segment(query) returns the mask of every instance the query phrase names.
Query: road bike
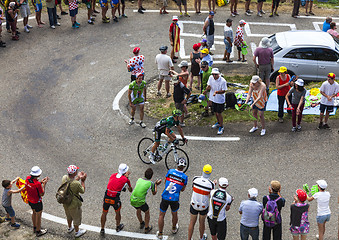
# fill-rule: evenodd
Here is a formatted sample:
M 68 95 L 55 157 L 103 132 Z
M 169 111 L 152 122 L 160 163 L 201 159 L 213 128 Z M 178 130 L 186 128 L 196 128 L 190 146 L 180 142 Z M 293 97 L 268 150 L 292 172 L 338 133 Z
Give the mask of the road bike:
M 184 158 L 186 161 L 186 165 L 183 172 L 187 171 L 189 167 L 189 158 L 186 152 L 173 143 L 167 143 L 167 140 L 161 139 L 159 145 L 154 154 L 155 155 L 154 160 L 156 162 L 160 162 L 165 157 L 165 164 L 168 170 L 177 168 L 177 160 L 180 158 Z M 152 148 L 154 144 L 154 140 L 148 137 L 143 137 L 139 142 L 137 148 L 138 154 L 141 161 L 147 164 L 151 164 L 149 157 Z M 181 139 L 179 139 L 179 146 L 185 145 L 185 142 Z

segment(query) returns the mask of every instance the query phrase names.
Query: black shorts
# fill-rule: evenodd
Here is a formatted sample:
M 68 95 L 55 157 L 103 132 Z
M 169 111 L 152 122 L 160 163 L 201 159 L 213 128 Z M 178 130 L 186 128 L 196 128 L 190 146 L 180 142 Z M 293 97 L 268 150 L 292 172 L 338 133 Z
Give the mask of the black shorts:
M 217 219 L 210 219 L 208 216 L 208 222 L 210 230 L 211 235 L 215 236 L 216 234 L 218 238 L 218 240 L 222 240 L 226 239 L 227 229 L 227 225 L 226 218 L 222 221 L 218 222 Z
M 332 112 L 334 111 L 334 106 L 324 105 L 325 104 L 320 104 L 320 112 L 323 113 L 324 113 L 327 108 L 327 112 L 331 113 Z
M 241 47 L 238 47 L 237 45 L 237 50 L 240 51 L 242 51 Z
M 28 202 L 32 210 L 35 210 L 35 212 L 39 212 L 43 210 L 43 206 L 42 202 L 34 203 Z
M 115 211 L 119 211 L 121 207 L 121 204 L 120 197 L 110 197 L 105 194 L 105 196 L 103 202 L 103 210 L 104 212 L 108 212 L 110 206 L 114 206 L 113 207 Z
M 190 205 L 190 212 L 192 215 L 196 215 L 201 214 L 199 215 L 205 216 L 208 212 L 208 208 L 207 208 L 204 210 L 198 210 L 194 209 L 192 205 Z
M 162 199 L 161 203 L 160 204 L 160 211 L 162 212 L 166 212 L 169 206 L 171 207 L 171 211 L 174 212 L 178 211 L 180 205 L 178 201 L 169 201 Z
M 135 209 L 139 209 L 144 212 L 147 212 L 149 209 L 149 207 L 147 203 L 143 204 L 142 206 L 138 207 L 134 207 Z
M 162 132 L 163 133 L 165 133 L 166 127 L 160 127 L 158 128 L 154 128 L 155 143 L 156 142 L 160 142 Z
M 224 110 L 224 104 L 220 104 L 212 102 L 212 108 L 213 112 L 220 113 L 222 113 Z

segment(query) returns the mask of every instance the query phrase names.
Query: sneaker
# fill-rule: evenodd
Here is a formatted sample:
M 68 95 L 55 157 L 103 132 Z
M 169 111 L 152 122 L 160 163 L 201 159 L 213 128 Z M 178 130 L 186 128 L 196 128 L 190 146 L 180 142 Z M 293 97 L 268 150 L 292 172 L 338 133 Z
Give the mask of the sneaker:
M 233 17 L 237 16 L 232 12 L 231 15 Z
M 219 127 L 217 134 L 218 135 L 219 135 L 223 134 L 224 130 L 224 127 Z
M 73 225 L 72 227 L 71 227 L 67 229 L 67 233 L 71 233 L 74 229 Z
M 27 28 L 31 29 L 32 28 L 34 27 L 32 26 L 27 24 L 27 26 L 26 24 Z
M 185 123 L 181 122 L 183 123 L 180 122 L 179 124 L 181 127 L 185 127 Z
M 245 12 L 252 14 L 253 12 L 254 11 L 248 10 Z
M 292 127 L 291 131 L 294 132 L 296 132 L 296 127 Z
M 88 20 L 88 24 L 94 25 L 94 22 L 92 20 Z
M 264 136 L 266 133 L 266 129 L 262 129 L 261 132 L 261 134 L 259 135 Z
M 141 6 L 141 10 L 146 11 L 146 9 Z
M 163 240 L 163 233 L 160 233 L 158 230 L 156 234 L 157 239 L 161 240 L 162 238 Z
M 267 13 L 263 10 L 259 11 L 262 13 L 260 14 L 264 14 Z
M 259 11 L 257 14 L 257 16 L 262 17 L 262 15 Z
M 127 15 L 123 14 L 122 15 L 123 18 L 128 18 Z
M 144 13 L 139 7 L 138 11 L 139 13 L 144 14 Z
M 16 34 L 16 36 L 14 36 L 13 35 L 12 40 L 16 41 L 20 39 L 19 38 Z
M 146 126 L 147 125 L 143 122 L 141 122 L 139 123 L 140 127 L 145 128 Z
M 114 23 L 115 22 L 119 22 L 118 18 L 116 16 L 114 17 L 113 18 Z
M 247 12 L 245 12 L 245 15 L 250 16 L 251 16 L 251 13 Z
M 100 12 L 96 10 L 92 11 L 97 14 L 100 13 Z
M 61 20 L 60 19 L 62 18 L 58 15 L 57 14 L 57 19 Z
M 120 232 L 124 227 L 124 224 L 121 224 L 116 227 L 116 232 Z
M 202 239 L 200 240 L 207 240 L 207 235 L 208 234 L 204 233 Z
M 110 20 L 110 18 L 106 16 L 104 17 L 106 20 Z
M 131 118 L 129 122 L 129 125 L 131 125 L 135 123 L 134 120 L 134 118 Z
M 6 43 L 1 41 L 0 42 L 0 47 L 6 47 Z
M 86 232 L 88 230 L 83 229 L 79 229 L 79 231 L 75 233 L 75 238 L 77 238 L 83 236 Z
M 105 18 L 101 20 L 103 21 L 101 22 L 106 23 L 110 23 L 110 20 Z
M 256 131 L 257 129 L 258 131 L 258 127 L 252 127 L 249 132 L 252 133 Z
M 236 14 L 234 15 L 238 15 L 240 14 L 236 11 L 232 13 Z
M 274 16 L 272 12 L 269 16 L 269 17 L 273 17 Z
M 73 23 L 72 28 L 77 29 L 75 28 L 79 28 L 79 26 L 75 24 L 74 25 Z
M 323 125 L 322 128 L 325 129 L 330 129 L 330 127 L 327 123 Z
M 299 125 L 297 125 L 297 130 L 298 132 L 301 131 L 301 126 Z
M 155 164 L 154 158 L 155 158 L 154 154 L 152 152 L 149 156 L 149 159 L 152 164 Z
M 26 25 L 24 28 L 25 33 L 26 32 L 29 33 L 30 31 Z
M 176 226 L 173 226 L 171 231 L 172 231 L 173 234 L 176 234 L 178 232 L 179 226 L 177 222 Z
M 318 238 L 319 240 L 319 235 L 318 234 L 315 236 L 317 240 Z
M 80 26 L 81 24 L 77 22 L 75 22 L 75 26 L 76 25 Z
M 279 118 L 278 122 L 279 120 L 279 123 L 283 123 L 284 122 L 283 118 Z
M 167 93 L 166 96 L 167 98 L 171 97 L 171 93 Z
M 20 228 L 20 224 L 16 223 L 12 224 L 11 223 L 11 227 L 16 228 L 16 229 Z
M 274 14 L 275 16 L 279 16 L 279 15 L 276 11 Z
M 157 93 L 157 96 L 161 96 L 161 92 L 159 90 Z
M 57 26 L 61 26 L 61 25 L 58 21 L 56 24 Z
M 202 114 L 203 117 L 208 117 L 209 115 L 208 111 L 204 111 Z
M 61 15 L 68 15 L 68 13 L 64 11 L 63 12 L 62 10 Z
M 51 26 L 50 27 L 50 28 L 55 29 L 55 26 L 53 25 Z
M 36 237 L 39 237 L 45 235 L 47 233 L 47 229 L 42 229 L 38 232 L 37 230 L 36 235 Z
M 317 128 L 318 129 L 323 129 L 323 124 L 324 123 L 320 122 Z
M 185 14 L 186 17 L 190 17 L 189 13 L 187 11 Z
M 219 123 L 218 122 L 213 125 L 212 126 L 213 129 L 220 127 Z
M 183 13 L 181 11 L 179 17 L 182 17 L 183 15 Z
M 145 222 L 143 220 L 141 224 L 140 222 L 140 229 L 144 229 L 145 225 Z
M 149 227 L 145 228 L 145 232 L 143 233 L 147 234 L 151 231 L 153 227 L 150 225 Z
M 105 231 L 106 230 L 102 229 L 100 231 L 100 236 L 103 237 L 105 236 Z
M 5 218 L 5 221 L 11 221 L 11 218 Z

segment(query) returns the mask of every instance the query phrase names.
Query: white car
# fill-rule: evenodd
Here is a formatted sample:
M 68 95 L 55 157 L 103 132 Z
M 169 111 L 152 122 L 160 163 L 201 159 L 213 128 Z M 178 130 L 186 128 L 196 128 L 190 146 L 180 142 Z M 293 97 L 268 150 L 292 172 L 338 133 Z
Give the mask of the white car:
M 299 31 L 289 31 L 277 33 L 269 37 L 274 54 L 274 71 L 271 75 L 270 80 L 275 81 L 278 71 L 281 66 L 285 66 L 287 68 L 290 75 L 297 75 L 301 78 L 308 81 L 323 81 L 327 79 L 328 73 L 332 72 L 339 76 L 339 41 L 333 37 L 328 33 L 321 31 L 313 31 L 301 30 Z

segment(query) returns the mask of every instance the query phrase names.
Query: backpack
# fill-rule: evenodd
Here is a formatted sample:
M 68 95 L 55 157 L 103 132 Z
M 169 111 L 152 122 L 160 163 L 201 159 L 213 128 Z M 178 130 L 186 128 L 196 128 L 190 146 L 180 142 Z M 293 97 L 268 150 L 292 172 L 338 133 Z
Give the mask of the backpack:
M 225 99 L 226 101 L 226 108 L 233 108 L 234 110 L 236 103 L 237 105 L 237 99 L 234 93 L 233 92 L 230 92 L 226 93 Z
M 279 211 L 278 210 L 277 201 L 282 198 L 280 197 L 276 198 L 278 199 L 273 200 L 272 201 L 268 195 L 267 196 L 268 201 L 262 212 L 262 218 L 264 222 L 265 226 L 269 227 L 273 227 L 276 225 L 281 223 L 281 216 Z
M 61 184 L 61 185 L 58 189 L 56 194 L 56 198 L 58 203 L 63 204 L 69 205 L 72 201 L 73 197 L 73 194 L 70 188 L 70 183 L 71 185 L 72 180 L 68 181 L 64 182 L 66 183 Z

